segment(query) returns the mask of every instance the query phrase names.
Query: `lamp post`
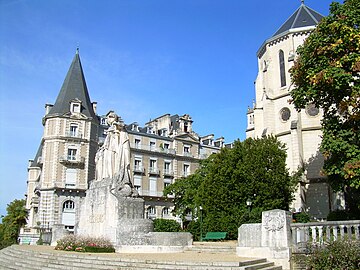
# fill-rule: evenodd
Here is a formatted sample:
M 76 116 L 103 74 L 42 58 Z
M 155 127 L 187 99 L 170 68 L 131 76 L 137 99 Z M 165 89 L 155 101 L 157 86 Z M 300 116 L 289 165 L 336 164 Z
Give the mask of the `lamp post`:
M 251 211 L 252 202 L 250 198 L 248 198 L 246 202 L 246 204 L 249 210 L 250 213 Z
M 199 207 L 200 213 L 200 241 L 202 241 L 203 232 L 202 231 L 202 210 L 203 210 L 202 206 Z

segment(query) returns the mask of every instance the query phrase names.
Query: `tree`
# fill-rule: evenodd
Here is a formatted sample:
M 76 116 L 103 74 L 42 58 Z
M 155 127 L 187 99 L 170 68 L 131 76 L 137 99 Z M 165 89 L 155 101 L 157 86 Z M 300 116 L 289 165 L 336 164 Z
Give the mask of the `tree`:
M 187 210 L 191 210 L 193 222 L 199 222 L 201 212 L 203 220 L 203 232 L 210 231 L 227 231 L 229 239 L 236 239 L 238 227 L 244 223 L 261 221 L 261 212 L 275 208 L 287 210 L 293 198 L 293 194 L 296 184 L 294 180 L 289 174 L 285 164 L 286 156 L 285 146 L 273 137 L 259 139 L 248 139 L 242 142 L 236 141 L 233 148 L 223 148 L 220 153 L 211 155 L 208 159 L 202 162 L 199 169 L 191 176 L 179 180 L 165 189 L 165 195 L 174 193 L 175 213 L 184 217 Z M 250 210 L 246 203 L 249 199 L 253 202 Z M 199 225 L 190 224 L 190 227 L 199 230 Z
M 17 242 L 18 235 L 21 227 L 26 224 L 27 212 L 25 205 L 25 200 L 16 200 L 7 205 L 7 215 L 2 218 L 2 223 L 0 227 L 0 248 L 3 248 Z
M 298 57 L 290 71 L 294 87 L 291 91 L 292 101 L 297 109 L 300 110 L 311 104 L 323 109 L 322 131 L 323 135 L 321 147 L 325 160 L 323 169 L 332 187 L 336 191 L 352 189 L 360 190 L 360 68 L 360 0 L 347 0 L 342 4 L 335 2 L 331 4 L 329 16 L 324 18 L 306 40 L 303 45 L 298 48 Z

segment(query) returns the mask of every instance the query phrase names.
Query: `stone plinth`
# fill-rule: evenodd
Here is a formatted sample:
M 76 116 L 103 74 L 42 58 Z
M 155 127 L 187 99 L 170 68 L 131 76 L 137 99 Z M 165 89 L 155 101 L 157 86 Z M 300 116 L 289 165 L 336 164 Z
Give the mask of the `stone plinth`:
M 291 233 L 290 229 L 291 213 L 283 210 L 273 210 L 269 211 L 262 212 L 262 224 L 244 224 L 239 228 L 238 239 L 237 255 L 243 257 L 265 257 L 277 264 L 282 266 L 284 270 L 290 269 L 291 247 Z
M 189 233 L 167 233 L 153 232 L 153 222 L 149 219 L 144 219 L 144 200 L 137 197 L 129 197 L 121 196 L 121 192 L 116 192 L 117 188 L 114 184 L 114 180 L 109 178 L 98 181 L 93 181 L 82 204 L 81 209 L 79 225 L 76 234 L 97 237 L 105 237 L 111 240 L 117 252 L 182 252 L 184 248 L 192 245 L 192 235 Z
M 117 198 L 111 193 L 113 180 L 109 178 L 98 181 L 92 181 L 89 188 L 86 193 L 86 196 L 83 200 L 80 211 L 80 218 L 77 229 L 75 233 L 81 235 L 87 235 L 95 237 L 106 237 L 114 244 L 116 244 L 116 240 L 118 219 L 118 210 L 119 206 Z

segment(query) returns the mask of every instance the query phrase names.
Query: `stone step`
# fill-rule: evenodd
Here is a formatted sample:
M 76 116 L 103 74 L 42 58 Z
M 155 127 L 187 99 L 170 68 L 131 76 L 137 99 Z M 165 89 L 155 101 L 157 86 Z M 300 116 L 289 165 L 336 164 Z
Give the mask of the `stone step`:
M 199 261 L 195 260 L 167 260 L 137 259 L 103 255 L 99 254 L 77 253 L 71 253 L 49 250 L 47 251 L 31 249 L 31 247 L 28 249 L 14 245 L 0 251 L 0 269 L 21 269 L 36 270 L 40 269 L 55 270 L 65 269 L 70 270 L 92 269 L 96 270 L 107 269 L 157 269 L 176 269 L 180 270 L 187 269 L 208 270 L 222 269 L 255 270 L 259 269 L 268 270 L 277 270 L 282 268 L 275 267 L 273 263 L 266 262 L 266 259 L 256 259 L 244 261 L 237 260 L 231 261 L 210 261 L 211 257 L 206 256 L 207 260 L 203 260 Z M 199 256 L 199 253 L 189 251 L 184 257 L 189 258 Z

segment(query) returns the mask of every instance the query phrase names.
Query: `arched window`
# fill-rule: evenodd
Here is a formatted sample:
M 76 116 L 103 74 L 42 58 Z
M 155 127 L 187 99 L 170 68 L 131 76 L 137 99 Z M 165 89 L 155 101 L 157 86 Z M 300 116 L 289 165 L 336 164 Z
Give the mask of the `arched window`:
M 279 57 L 280 73 L 281 87 L 285 86 L 286 84 L 286 77 L 285 68 L 284 53 L 281 49 L 279 52 Z
M 74 231 L 75 221 L 75 205 L 74 201 L 70 200 L 68 200 L 63 203 L 62 222 L 62 224 L 65 225 L 65 229 L 66 229 L 72 232 Z
M 169 216 L 169 208 L 168 207 L 164 207 L 162 211 L 162 216 L 165 217 Z
M 64 202 L 63 205 L 63 212 L 67 212 L 72 211 L 75 209 L 75 203 L 73 201 L 69 200 L 68 200 Z

